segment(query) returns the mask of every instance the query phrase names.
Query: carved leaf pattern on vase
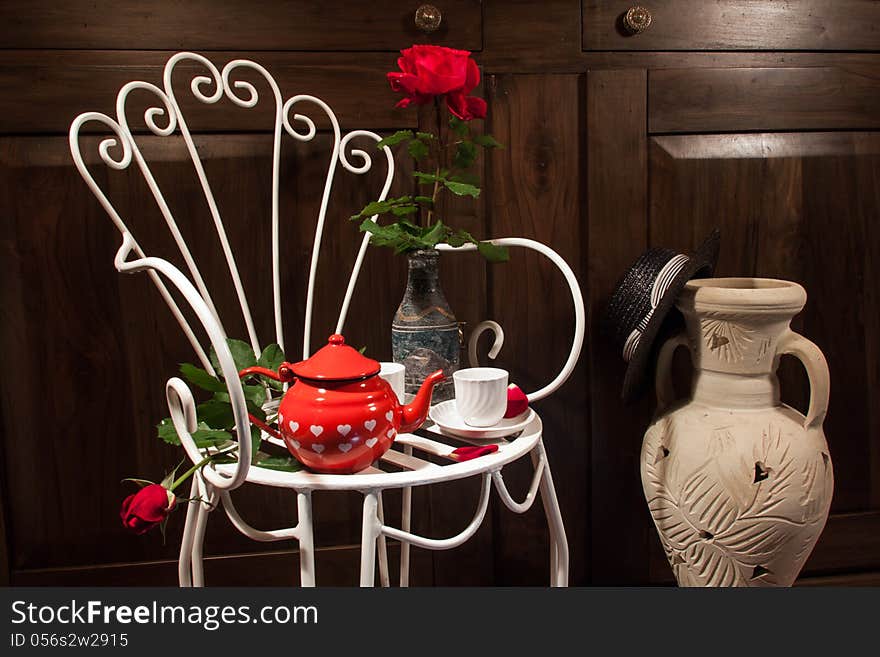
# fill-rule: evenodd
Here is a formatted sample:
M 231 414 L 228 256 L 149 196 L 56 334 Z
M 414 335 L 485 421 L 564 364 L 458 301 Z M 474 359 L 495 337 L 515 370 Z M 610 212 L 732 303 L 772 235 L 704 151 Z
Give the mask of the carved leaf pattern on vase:
M 727 318 L 701 318 L 701 332 L 707 348 L 728 363 L 742 362 L 750 345 L 754 340 L 754 330 Z
M 658 530 L 664 550 L 680 586 L 757 586 L 778 584 L 777 575 L 769 565 L 783 547 L 793 541 L 796 562 L 801 563 L 813 545 L 816 535 L 811 526 L 823 519 L 823 512 L 831 493 L 827 456 L 820 452 L 800 467 L 791 454 L 791 444 L 779 428 L 770 423 L 753 445 L 752 459 L 735 447 L 735 437 L 729 428 L 714 429 L 706 448 L 706 459 L 688 472 L 682 472 L 672 443 L 675 416 L 666 416 L 655 423 L 645 436 L 644 469 L 648 505 Z

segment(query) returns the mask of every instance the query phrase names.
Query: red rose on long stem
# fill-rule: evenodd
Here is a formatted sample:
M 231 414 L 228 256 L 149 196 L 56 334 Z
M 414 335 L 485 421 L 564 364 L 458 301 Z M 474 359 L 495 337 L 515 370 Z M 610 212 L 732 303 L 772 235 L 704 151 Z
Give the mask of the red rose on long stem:
M 388 72 L 387 78 L 393 90 L 405 94 L 396 107 L 404 108 L 412 104 L 423 105 L 438 97 L 445 96 L 450 111 L 459 118 L 466 121 L 476 118 L 484 118 L 486 114 L 486 102 L 481 98 L 469 96 L 480 80 L 480 72 L 469 51 L 458 50 L 432 45 L 415 45 L 402 51 L 398 63 L 401 72 Z
M 167 516 L 175 506 L 176 498 L 173 492 L 158 484 L 150 484 L 124 499 L 121 507 L 120 516 L 125 527 L 138 534 L 142 534 L 160 524 Z

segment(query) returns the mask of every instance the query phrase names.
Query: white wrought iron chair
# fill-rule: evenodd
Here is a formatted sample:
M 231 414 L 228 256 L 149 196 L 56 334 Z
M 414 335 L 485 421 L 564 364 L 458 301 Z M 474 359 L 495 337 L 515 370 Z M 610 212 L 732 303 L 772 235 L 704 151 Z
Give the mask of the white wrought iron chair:
M 551 586 L 566 586 L 568 581 L 568 545 L 542 438 L 542 423 L 537 415 L 516 439 L 497 441 L 498 452 L 460 463 L 449 457 L 454 448 L 439 435 L 398 435 L 394 447 L 377 463 L 352 476 L 281 472 L 251 465 L 252 446 L 249 439 L 239 440 L 237 463 L 204 467 L 193 480 L 187 512 L 179 559 L 180 586 L 204 586 L 202 547 L 208 515 L 220 502 L 234 527 L 256 541 L 298 540 L 302 586 L 315 586 L 314 549 L 311 495 L 314 490 L 359 491 L 364 495 L 360 585 L 374 584 L 377 554 L 381 585 L 389 585 L 386 538 L 401 541 L 400 585 L 409 585 L 409 545 L 438 551 L 459 546 L 475 534 L 485 516 L 492 484 L 505 505 L 518 514 L 530 509 L 540 491 L 549 526 L 551 545 Z M 275 340 L 284 348 L 281 306 L 279 239 L 280 150 L 284 133 L 303 143 L 316 136 L 315 121 L 301 113 L 290 114 L 295 105 L 312 104 L 324 113 L 332 126 L 333 140 L 312 249 L 304 323 L 303 359 L 309 355 L 315 279 L 330 193 L 338 166 L 358 175 L 371 170 L 372 160 L 367 152 L 352 148 L 353 163 L 345 153 L 353 138 L 381 139 L 373 132 L 356 130 L 343 135 L 333 110 L 317 97 L 300 94 L 284 99 L 277 83 L 265 68 L 254 62 L 241 59 L 230 61 L 220 70 L 203 55 L 183 52 L 173 55 L 165 64 L 162 88 L 146 81 L 130 81 L 117 94 L 115 119 L 103 113 L 87 112 L 75 117 L 69 132 L 70 151 L 81 175 L 122 234 L 122 244 L 115 257 L 115 268 L 127 274 L 146 270 L 190 342 L 205 370 L 214 373 L 209 357 L 168 288 L 169 282 L 190 306 L 215 350 L 232 404 L 237 436 L 250 436 L 250 426 L 244 394 L 226 338 L 226 334 L 197 265 L 130 128 L 125 105 L 132 90 L 151 92 L 160 102 L 144 111 L 146 126 L 155 136 L 168 137 L 179 131 L 191 159 L 216 229 L 254 352 L 261 353 L 248 302 L 215 198 L 171 84 L 175 68 L 181 62 L 204 67 L 206 73 L 193 77 L 189 85 L 195 98 L 205 104 L 217 103 L 224 95 L 237 106 L 250 109 L 260 101 L 252 83 L 235 77 L 248 68 L 265 78 L 275 102 L 271 195 L 272 257 Z M 80 151 L 79 134 L 84 123 L 100 123 L 114 133 L 99 143 L 99 156 L 108 167 L 122 171 L 135 161 L 166 222 L 189 272 L 189 276 L 166 260 L 145 255 L 122 218 L 89 171 Z M 450 538 L 427 538 L 411 533 L 411 488 L 477 476 L 481 477 L 481 491 L 474 517 L 462 532 Z M 290 489 L 296 492 L 298 517 L 294 527 L 266 531 L 253 528 L 239 514 L 229 494 L 245 482 Z M 535 250 L 550 259 L 563 273 L 572 294 L 575 328 L 571 352 L 561 371 L 548 385 L 528 395 L 530 403 L 546 397 L 565 383 L 579 357 L 584 336 L 585 316 L 582 295 L 572 270 L 557 253 L 543 244 L 524 238 L 493 239 L 493 243 Z M 189 458 L 196 464 L 205 457 L 191 436 L 196 429 L 196 405 L 187 383 L 174 377 L 167 381 L 166 396 L 174 426 Z M 516 503 L 504 484 L 501 468 L 529 453 L 534 465 L 534 475 L 525 500 Z M 402 488 L 401 529 L 383 523 L 382 491 Z M 341 333 L 370 236 L 363 236 L 339 315 L 336 332 Z M 469 358 L 475 363 L 477 338 L 486 329 L 495 331 L 495 341 L 489 355 L 495 358 L 503 342 L 502 328 L 492 321 L 479 324 L 469 341 Z M 391 150 L 383 148 L 388 169 L 379 199 L 386 198 L 395 172 Z M 442 251 L 469 251 L 475 247 L 438 245 Z M 443 466 L 419 456 L 419 452 L 441 458 Z

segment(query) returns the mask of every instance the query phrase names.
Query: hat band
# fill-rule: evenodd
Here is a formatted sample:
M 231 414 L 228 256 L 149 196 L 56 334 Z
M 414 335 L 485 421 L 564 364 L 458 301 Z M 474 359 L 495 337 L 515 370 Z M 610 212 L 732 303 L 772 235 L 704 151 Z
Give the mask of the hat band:
M 662 268 L 655 279 L 650 296 L 651 307 L 647 314 L 639 321 L 636 327 L 630 334 L 625 342 L 623 349 L 623 358 L 627 363 L 631 360 L 640 342 L 641 337 L 645 330 L 654 312 L 675 279 L 689 261 L 689 257 L 683 254 L 679 254 L 670 259 Z

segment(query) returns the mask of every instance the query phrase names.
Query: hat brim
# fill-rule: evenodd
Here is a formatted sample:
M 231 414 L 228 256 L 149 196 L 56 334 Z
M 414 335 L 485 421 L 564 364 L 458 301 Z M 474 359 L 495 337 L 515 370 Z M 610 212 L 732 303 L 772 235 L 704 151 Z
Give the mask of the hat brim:
M 622 399 L 627 402 L 632 401 L 643 392 L 646 382 L 646 370 L 650 361 L 657 335 L 667 318 L 685 284 L 695 277 L 711 276 L 717 261 L 720 244 L 720 232 L 716 228 L 691 256 L 687 264 L 673 280 L 651 316 L 645 329 L 642 333 L 639 343 L 627 367 L 622 388 Z

